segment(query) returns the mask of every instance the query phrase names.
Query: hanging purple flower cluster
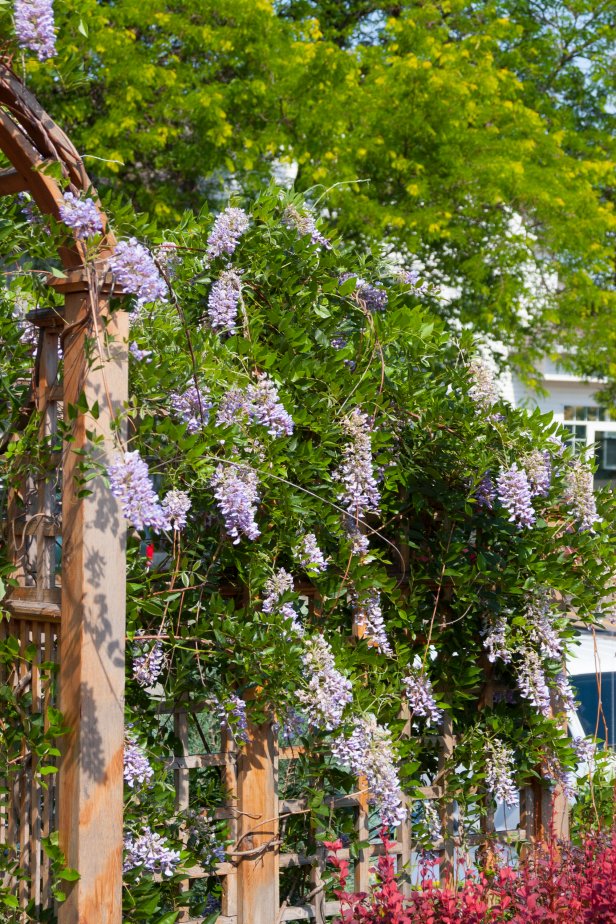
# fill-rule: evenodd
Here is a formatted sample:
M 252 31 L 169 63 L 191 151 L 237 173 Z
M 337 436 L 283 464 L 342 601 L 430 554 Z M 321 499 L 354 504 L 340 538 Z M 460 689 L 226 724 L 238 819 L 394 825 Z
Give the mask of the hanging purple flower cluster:
M 186 845 L 198 859 L 200 865 L 208 869 L 212 868 L 218 863 L 224 862 L 226 858 L 225 847 L 218 841 L 218 833 L 211 818 L 206 814 L 200 814 L 190 810 L 186 815 Z
M 532 649 L 525 648 L 518 651 L 521 658 L 517 672 L 517 681 L 520 692 L 543 716 L 549 717 L 551 713 L 550 704 L 550 695 L 543 667 L 539 655 Z
M 288 206 L 284 211 L 282 219 L 282 223 L 289 228 L 295 228 L 299 236 L 304 236 L 309 235 L 313 243 L 322 246 L 327 249 L 331 249 L 331 242 L 317 229 L 314 217 L 308 212 L 301 213 L 293 206 Z
M 188 433 L 193 434 L 199 432 L 203 426 L 207 425 L 212 404 L 209 398 L 209 390 L 205 387 L 198 388 L 192 383 L 182 394 L 174 392 L 169 395 L 172 409 L 184 422 L 187 426 Z
M 380 593 L 373 591 L 360 599 L 355 598 L 354 615 L 354 620 L 359 636 L 365 638 L 369 645 L 376 648 L 380 653 L 390 656 L 394 654 L 387 637 L 380 600 Z
M 350 521 L 350 532 L 356 532 L 358 524 L 369 510 L 377 510 L 380 502 L 380 494 L 374 474 L 371 441 L 371 427 L 369 417 L 357 407 L 342 422 L 343 428 L 350 440 L 343 448 L 343 463 L 334 474 L 334 479 L 341 482 L 344 491 L 338 497 L 348 513 Z
M 208 297 L 208 315 L 212 328 L 231 335 L 236 333 L 238 308 L 240 302 L 242 289 L 241 278 L 235 270 L 228 269 L 223 271 L 217 280 L 213 284 Z
M 148 363 L 150 363 L 153 352 L 149 350 L 140 349 L 137 343 L 133 341 L 130 345 L 129 350 L 131 355 L 139 362 L 144 360 Z
M 428 724 L 438 725 L 442 721 L 443 713 L 436 704 L 431 681 L 422 668 L 412 668 L 409 674 L 403 681 L 405 688 L 410 710 L 413 716 L 425 717 Z
M 571 714 L 576 712 L 578 704 L 576 701 L 574 692 L 572 688 L 568 676 L 563 672 L 559 672 L 553 682 L 553 686 L 559 699 L 561 700 L 563 709 L 568 713 Z
M 550 490 L 552 474 L 552 464 L 550 455 L 547 451 L 533 450 L 523 458 L 523 467 L 527 475 L 531 490 L 531 496 L 547 496 Z
M 497 802 L 504 802 L 506 806 L 513 806 L 519 802 L 519 792 L 515 782 L 515 761 L 513 751 L 498 739 L 488 739 L 485 744 L 485 761 L 486 787 Z
M 497 660 L 507 663 L 511 663 L 511 653 L 508 647 L 507 640 L 507 619 L 505 615 L 500 615 L 494 619 L 486 622 L 485 628 L 483 633 L 484 639 L 483 644 L 487 654 L 488 659 L 492 664 Z
M 563 654 L 563 643 L 554 624 L 551 606 L 551 597 L 549 591 L 542 589 L 538 589 L 529 600 L 525 609 L 525 617 L 530 629 L 530 639 L 538 648 L 544 658 L 556 660 L 562 660 Z
M 432 800 L 423 800 L 423 822 L 427 829 L 429 841 L 433 844 L 441 840 L 442 836 L 442 826 L 440 817 L 436 806 Z
M 418 283 L 421 278 L 421 274 L 417 270 L 404 271 L 400 274 L 400 280 L 405 284 L 409 286 L 414 290 L 416 294 L 424 294 L 428 289 L 428 282 Z
M 115 252 L 109 261 L 109 267 L 113 274 L 117 283 L 125 293 L 137 296 L 136 306 L 139 308 L 148 303 L 159 300 L 166 301 L 167 295 L 167 288 L 150 252 L 133 237 L 126 241 L 121 241 L 117 244 Z
M 207 241 L 207 255 L 210 260 L 224 255 L 233 255 L 240 238 L 249 227 L 249 219 L 247 213 L 241 208 L 229 207 L 217 216 Z
M 597 747 L 596 742 L 590 738 L 574 737 L 571 743 L 576 753 L 577 758 L 580 763 L 585 763 L 591 768 L 595 760 Z
M 385 311 L 388 303 L 388 295 L 386 290 L 382 287 L 373 285 L 358 277 L 352 273 L 345 273 L 340 276 L 339 281 L 342 284 L 352 277 L 356 282 L 354 293 L 357 299 L 364 308 L 371 313 L 373 313 Z
M 138 635 L 135 639 L 135 646 L 133 658 L 133 676 L 137 683 L 144 688 L 149 688 L 156 684 L 165 664 L 165 659 L 162 642 L 156 639 L 153 644 L 139 641 Z
M 16 35 L 21 46 L 35 52 L 40 62 L 42 62 L 56 55 L 54 23 L 53 0 L 15 0 L 14 9 L 14 23 Z
M 513 523 L 519 528 L 532 526 L 536 519 L 534 510 L 531 501 L 531 487 L 525 471 L 514 462 L 510 468 L 500 473 L 497 479 L 497 493 L 500 503 L 509 513 L 509 521 Z
M 324 572 L 328 567 L 327 562 L 322 552 L 318 546 L 315 534 L 310 533 L 303 536 L 296 550 L 296 556 L 301 566 L 308 572 Z
M 570 506 L 572 515 L 577 522 L 579 531 L 593 531 L 594 524 L 602 520 L 597 514 L 595 498 L 593 491 L 593 474 L 589 467 L 578 459 L 571 463 L 565 477 L 564 502 Z
M 500 397 L 493 371 L 486 361 L 476 356 L 469 365 L 469 371 L 472 382 L 468 392 L 469 396 L 482 411 L 489 411 L 495 403 L 497 403 Z
M 290 621 L 292 630 L 301 636 L 305 633 L 300 621 L 292 602 L 280 603 L 280 599 L 287 593 L 292 593 L 294 589 L 293 577 L 285 569 L 281 568 L 276 571 L 274 575 L 265 582 L 265 596 L 262 607 L 263 612 L 267 614 L 275 613 Z
M 246 703 L 242 698 L 235 694 L 231 694 L 224 702 L 215 699 L 215 710 L 222 729 L 229 730 L 236 741 L 247 743 L 249 739 L 246 709 Z
M 545 774 L 547 778 L 552 780 L 554 784 L 559 785 L 566 799 L 571 800 L 575 799 L 576 782 L 575 775 L 563 767 L 559 757 L 550 746 L 544 753 Z
M 224 519 L 226 531 L 235 544 L 239 544 L 242 534 L 253 541 L 261 534 L 254 517 L 260 501 L 257 476 L 255 472 L 245 467 L 241 468 L 233 462 L 219 464 L 211 480 L 218 507 Z
M 340 726 L 345 707 L 352 702 L 352 683 L 336 669 L 334 655 L 330 645 L 322 635 L 316 635 L 306 641 L 305 652 L 302 659 L 308 678 L 307 688 L 297 692 L 297 699 L 305 709 L 310 725 L 330 731 Z
M 138 451 L 126 451 L 123 458 L 118 457 L 108 470 L 111 492 L 120 502 L 124 517 L 137 529 L 142 531 L 147 525 L 157 531 L 168 529 L 168 521 L 153 486 L 146 463 L 142 460 Z
M 478 506 L 493 510 L 493 504 L 496 494 L 493 482 L 489 474 L 484 475 L 476 489 L 474 495 L 477 502 Z
M 365 776 L 371 800 L 375 803 L 383 824 L 396 826 L 406 820 L 408 813 L 402 802 L 400 782 L 394 756 L 390 730 L 378 724 L 373 714 L 355 719 L 353 731 L 348 739 L 343 733 L 332 742 L 332 754 L 342 765 L 357 777 Z
M 270 435 L 276 438 L 285 435 L 291 435 L 294 428 L 293 420 L 280 401 L 276 384 L 266 373 L 259 376 L 256 384 L 251 383 L 243 390 L 236 387 L 229 390 L 221 401 L 217 415 L 217 425 L 236 425 L 241 418 L 250 418 L 253 422 L 264 426 Z
M 309 724 L 308 720 L 304 714 L 290 707 L 286 712 L 284 717 L 281 734 L 283 744 L 290 746 L 307 733 Z
M 143 873 L 158 874 L 167 877 L 173 876 L 180 861 L 180 853 L 169 848 L 165 838 L 151 831 L 150 827 L 145 825 L 140 836 L 136 839 L 129 835 L 125 836 L 124 847 L 126 852 L 123 867 L 125 873 L 135 869 L 142 868 Z
M 129 787 L 133 789 L 149 785 L 153 777 L 154 772 L 142 748 L 130 737 L 125 741 L 124 752 L 124 780 Z
M 187 514 L 191 507 L 191 501 L 187 493 L 172 488 L 166 495 L 163 500 L 162 507 L 166 522 L 166 527 L 178 531 L 182 530 L 187 524 Z
M 102 219 L 92 198 L 80 199 L 69 191 L 63 194 L 64 203 L 59 209 L 60 216 L 65 225 L 74 230 L 76 238 L 85 240 L 103 231 Z

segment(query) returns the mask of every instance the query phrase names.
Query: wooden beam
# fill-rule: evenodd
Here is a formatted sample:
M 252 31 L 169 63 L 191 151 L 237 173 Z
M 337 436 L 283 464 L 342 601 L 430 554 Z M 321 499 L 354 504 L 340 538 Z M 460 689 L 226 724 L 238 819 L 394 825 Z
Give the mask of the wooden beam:
M 29 187 L 27 179 L 20 173 L 16 169 L 6 169 L 0 170 L 0 195 L 9 195 L 27 191 Z
M 71 441 L 65 442 L 63 468 L 63 543 L 60 708 L 70 731 L 61 741 L 62 754 L 59 775 L 59 838 L 69 866 L 78 869 L 81 879 L 67 888 L 67 899 L 59 908 L 59 924 L 122 924 L 123 770 L 125 626 L 125 548 L 126 526 L 118 503 L 100 477 L 88 483 L 91 494 L 81 498 L 77 476 L 83 457 L 77 453 L 88 447 L 97 463 L 106 468 L 116 452 L 111 430 L 115 415 L 122 411 L 128 396 L 128 319 L 125 311 L 110 314 L 103 295 L 94 318 L 86 290 L 67 294 L 65 307 L 64 368 L 65 423 L 70 427 Z M 106 339 L 100 338 L 103 354 L 90 368 L 87 361 L 86 339 L 94 344 L 105 320 Z M 97 400 L 100 411 L 97 419 L 80 411 L 73 420 L 68 410 L 76 406 L 81 394 L 91 407 Z M 86 430 L 94 431 L 102 440 L 96 447 L 87 439 Z

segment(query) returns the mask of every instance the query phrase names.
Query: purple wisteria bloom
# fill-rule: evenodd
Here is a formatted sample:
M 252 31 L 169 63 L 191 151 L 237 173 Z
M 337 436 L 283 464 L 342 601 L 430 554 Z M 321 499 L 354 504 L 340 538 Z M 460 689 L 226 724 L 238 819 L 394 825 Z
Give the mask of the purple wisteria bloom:
M 485 759 L 486 787 L 497 802 L 504 802 L 506 806 L 513 806 L 519 802 L 519 792 L 515 782 L 515 767 L 514 752 L 498 739 L 490 739 L 485 742 Z
M 365 776 L 371 799 L 375 804 L 383 824 L 396 826 L 406 820 L 408 812 L 403 804 L 399 778 L 394 756 L 390 730 L 378 724 L 375 716 L 370 714 L 355 719 L 354 728 L 349 738 L 342 734 L 332 741 L 332 754 L 342 765 L 357 777 Z
M 330 731 L 338 727 L 341 722 L 345 707 L 352 702 L 352 684 L 336 667 L 334 655 L 330 645 L 322 635 L 316 635 L 306 641 L 305 653 L 302 658 L 307 677 L 307 688 L 297 692 L 297 698 L 304 708 L 309 721 L 312 726 Z
M 180 861 L 180 853 L 171 849 L 167 845 L 167 841 L 164 837 L 152 832 L 149 826 L 145 826 L 140 836 L 136 839 L 131 835 L 127 835 L 124 842 L 125 856 L 123 867 L 125 873 L 141 867 L 143 872 L 151 874 L 158 873 L 166 877 L 173 876 L 176 868 Z
M 289 436 L 293 433 L 294 423 L 292 418 L 280 401 L 276 384 L 267 374 L 261 374 L 258 379 L 256 384 L 250 384 L 245 391 L 249 407 L 249 411 L 255 422 L 265 427 L 271 436 L 278 437 L 285 435 Z
M 114 253 L 109 262 L 109 267 L 113 274 L 117 283 L 125 293 L 137 296 L 137 307 L 159 300 L 166 301 L 167 297 L 167 288 L 150 252 L 133 237 L 126 241 L 120 241 L 117 245 Z
M 472 384 L 468 392 L 469 396 L 475 403 L 480 410 L 488 412 L 500 397 L 493 371 L 487 362 L 479 357 L 475 357 L 469 365 L 469 372 Z
M 291 602 L 280 603 L 281 599 L 285 594 L 293 593 L 294 587 L 293 577 L 284 568 L 280 568 L 265 582 L 265 595 L 262 606 L 263 612 L 267 614 L 277 613 L 290 621 L 292 629 L 300 636 L 304 634 L 304 630 L 294 606 Z
M 350 439 L 343 449 L 343 463 L 334 474 L 334 479 L 340 481 L 343 489 L 338 498 L 349 514 L 350 532 L 356 532 L 358 524 L 369 510 L 377 510 L 380 502 L 380 495 L 373 469 L 370 418 L 356 407 L 342 422 L 343 429 Z
M 222 728 L 229 731 L 235 740 L 247 743 L 249 739 L 246 709 L 246 704 L 244 700 L 236 694 L 230 694 L 224 702 L 215 699 L 215 710 Z
M 484 636 L 483 643 L 489 661 L 493 663 L 497 660 L 507 663 L 511 663 L 511 653 L 508 647 L 507 640 L 507 619 L 505 615 L 500 615 L 494 619 L 486 622 L 482 635 Z
M 570 714 L 576 712 L 578 704 L 575 698 L 575 694 L 571 686 L 569 679 L 565 673 L 560 671 L 552 683 L 557 695 L 561 702 L 564 711 Z
M 187 514 L 191 507 L 191 501 L 187 493 L 172 488 L 165 496 L 162 503 L 162 507 L 167 523 L 167 527 L 176 531 L 182 530 L 187 525 Z
M 591 738 L 577 737 L 573 738 L 571 743 L 576 753 L 577 758 L 580 763 L 585 763 L 590 767 L 593 765 L 596 755 L 597 746 L 596 741 Z
M 565 477 L 564 502 L 570 506 L 572 515 L 577 522 L 579 531 L 593 531 L 594 524 L 602 521 L 597 512 L 593 488 L 593 474 L 588 466 L 578 459 L 571 463 Z
M 376 647 L 379 652 L 389 656 L 393 655 L 393 651 L 387 637 L 380 599 L 380 593 L 372 591 L 360 599 L 356 597 L 354 601 L 354 621 L 359 637 L 364 637 L 371 647 Z
M 317 229 L 314 218 L 310 213 L 306 212 L 301 213 L 298 209 L 293 206 L 288 206 L 284 211 L 282 219 L 282 223 L 289 228 L 295 228 L 299 236 L 310 235 L 312 243 L 322 246 L 327 249 L 331 249 L 331 242 Z
M 303 536 L 295 552 L 296 557 L 301 565 L 306 571 L 313 572 L 324 572 L 328 567 L 327 562 L 320 548 L 319 548 L 315 534 L 310 533 Z
M 118 457 L 108 470 L 111 492 L 120 502 L 124 516 L 136 529 L 141 530 L 148 526 L 158 531 L 168 528 L 168 522 L 152 483 L 147 464 L 142 460 L 138 451 L 124 453 L 124 458 Z
M 54 25 L 53 0 L 15 0 L 14 7 L 14 23 L 16 36 L 21 46 L 36 53 L 38 58 L 42 62 L 56 55 Z
M 249 226 L 249 219 L 247 213 L 241 208 L 229 207 L 219 214 L 215 221 L 207 241 L 207 256 L 211 259 L 224 255 L 233 255 L 240 238 Z
M 73 230 L 77 238 L 85 240 L 103 231 L 102 219 L 95 203 L 91 198 L 81 199 L 77 197 L 69 191 L 63 194 L 64 203 L 59 209 L 60 216 L 65 225 Z
M 419 283 L 422 274 L 415 270 L 405 270 L 400 273 L 400 280 L 405 284 L 409 286 L 418 294 L 423 294 L 428 290 L 428 286 L 427 282 Z
M 550 454 L 546 451 L 534 450 L 526 455 L 523 460 L 523 467 L 527 475 L 531 490 L 531 496 L 547 496 L 550 490 L 552 474 L 552 464 Z
M 526 648 L 518 651 L 521 658 L 517 671 L 517 679 L 518 687 L 523 697 L 527 699 L 543 716 L 549 717 L 551 713 L 550 695 L 544 671 L 539 655 L 534 650 Z
M 432 800 L 423 800 L 423 821 L 427 830 L 429 841 L 434 844 L 442 839 L 442 825 L 438 810 L 436 806 Z
M 153 779 L 154 772 L 142 748 L 131 738 L 127 738 L 124 748 L 124 781 L 132 789 L 138 788 L 149 785 Z
M 340 276 L 339 281 L 341 285 L 349 279 L 354 278 L 356 283 L 354 294 L 359 303 L 368 311 L 372 313 L 385 311 L 388 303 L 388 295 L 386 290 L 380 286 L 375 286 L 358 277 L 352 273 L 345 273 Z
M 530 639 L 537 647 L 544 658 L 562 661 L 563 653 L 563 643 L 554 624 L 554 618 L 551 607 L 552 598 L 548 590 L 538 589 L 528 601 L 525 610 L 525 617 L 530 628 Z
M 219 426 L 232 426 L 248 419 L 250 411 L 249 402 L 247 398 L 245 390 L 235 386 L 227 390 L 220 402 L 216 417 L 216 424 Z
M 137 343 L 133 341 L 130 345 L 129 349 L 130 353 L 135 359 L 137 361 L 141 361 L 145 360 L 147 364 L 150 363 L 153 352 L 149 350 L 140 349 Z
M 209 390 L 205 387 L 198 388 L 192 383 L 182 394 L 175 392 L 170 394 L 171 409 L 186 423 L 189 434 L 194 434 L 209 422 L 209 414 L 212 407 L 212 403 L 209 397 Z
M 261 533 L 255 521 L 257 506 L 260 501 L 257 474 L 253 470 L 230 463 L 219 463 L 211 481 L 218 507 L 224 518 L 226 531 L 235 544 L 239 544 L 242 534 L 254 541 Z
M 531 501 L 531 488 L 525 471 L 514 462 L 510 468 L 500 473 L 497 479 L 497 493 L 500 503 L 509 513 L 509 521 L 515 524 L 518 528 L 529 527 L 535 523 L 536 517 Z
M 431 681 L 422 668 L 412 668 L 408 676 L 403 680 L 410 709 L 413 715 L 427 718 L 427 724 L 438 725 L 442 719 L 443 713 L 436 704 Z
M 237 315 L 242 291 L 241 278 L 236 271 L 229 269 L 222 272 L 220 276 L 213 284 L 208 297 L 208 315 L 212 328 L 228 334 L 235 334 L 237 329 Z
M 476 489 L 474 495 L 478 506 L 492 510 L 496 494 L 493 482 L 489 474 L 484 475 Z
M 144 641 L 140 642 L 138 635 L 135 639 L 135 646 L 133 654 L 133 676 L 137 683 L 144 688 L 148 688 L 154 686 L 158 680 L 165 664 L 165 659 L 162 642 L 156 639 L 153 643 Z
M 225 861 L 226 857 L 225 846 L 218 841 L 218 832 L 212 818 L 205 813 L 200 813 L 188 810 L 185 814 L 186 822 L 186 845 L 197 858 L 201 866 L 208 869 L 213 869 L 217 864 Z

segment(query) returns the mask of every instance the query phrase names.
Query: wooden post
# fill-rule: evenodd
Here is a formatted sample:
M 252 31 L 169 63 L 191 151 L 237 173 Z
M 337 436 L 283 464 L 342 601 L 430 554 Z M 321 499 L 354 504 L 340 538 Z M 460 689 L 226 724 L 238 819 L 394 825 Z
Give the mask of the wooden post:
M 277 842 L 279 834 L 278 777 L 278 763 L 276 743 L 271 723 L 256 726 L 249 723 L 249 742 L 238 756 L 238 798 L 239 820 L 238 854 L 245 854 L 238 857 L 238 924 L 276 924 L 279 916 L 279 850 Z
M 65 421 L 70 428 L 72 441 L 65 441 L 63 453 L 63 515 L 60 707 L 70 732 L 61 741 L 62 753 L 59 778 L 59 840 L 69 866 L 78 870 L 81 878 L 67 889 L 68 898 L 59 908 L 59 924 L 121 924 L 122 861 L 125 616 L 125 547 L 126 525 L 118 504 L 100 476 L 84 485 L 77 484 L 78 464 L 88 460 L 78 453 L 87 448 L 99 464 L 106 468 L 116 451 L 112 436 L 113 417 L 122 410 L 128 397 L 127 318 L 125 311 L 109 315 L 105 299 L 89 292 L 84 276 L 73 274 L 58 287 L 65 292 L 64 367 Z M 84 398 L 89 408 L 98 403 L 98 415 L 85 411 Z M 101 438 L 95 446 L 86 431 Z M 85 486 L 92 493 L 88 496 L 78 496 Z

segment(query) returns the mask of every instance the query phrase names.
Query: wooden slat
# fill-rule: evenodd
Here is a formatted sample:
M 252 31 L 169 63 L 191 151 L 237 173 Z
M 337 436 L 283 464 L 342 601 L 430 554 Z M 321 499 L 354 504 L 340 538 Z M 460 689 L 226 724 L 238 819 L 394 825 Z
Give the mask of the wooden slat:
M 234 758 L 236 753 L 236 746 L 230 731 L 223 731 L 222 745 L 225 756 L 230 759 L 225 762 L 222 778 L 227 797 L 227 803 L 230 813 L 228 827 L 228 835 L 232 844 L 237 842 L 239 830 L 237 810 L 238 806 L 238 784 L 237 763 Z M 236 921 L 238 913 L 238 884 L 237 869 L 233 868 L 222 881 L 222 898 L 221 909 L 223 915 Z
M 359 842 L 365 842 L 369 840 L 369 794 L 367 790 L 367 780 L 363 777 L 358 778 L 358 790 L 364 790 L 359 798 L 356 822 L 356 835 Z M 368 892 L 370 878 L 369 865 L 370 848 L 363 847 L 358 852 L 354 873 L 355 891 Z
M 35 755 L 33 755 L 31 769 L 31 785 L 30 796 L 31 800 L 30 837 L 30 874 L 31 878 L 30 891 L 30 897 L 34 902 L 36 907 L 40 907 L 41 897 L 41 825 L 40 784 L 36 777 L 38 763 Z M 32 623 L 32 641 L 36 648 L 37 654 L 31 666 L 32 679 L 31 686 L 33 712 L 40 714 L 42 710 L 42 695 L 40 675 L 38 665 L 42 661 L 41 623 Z
M 29 187 L 27 179 L 15 169 L 9 168 L 0 170 L 0 196 L 15 194 L 27 191 Z
M 184 813 L 188 810 L 190 802 L 190 782 L 189 771 L 186 767 L 189 751 L 189 729 L 187 713 L 182 708 L 181 704 L 178 704 L 174 713 L 174 733 L 180 749 L 179 760 L 180 764 L 174 771 L 175 797 L 175 807 L 177 812 Z M 189 879 L 184 879 L 178 885 L 181 893 L 187 892 L 190 886 Z M 185 922 L 189 919 L 188 908 L 180 909 L 179 921 Z

